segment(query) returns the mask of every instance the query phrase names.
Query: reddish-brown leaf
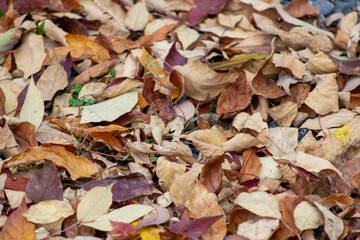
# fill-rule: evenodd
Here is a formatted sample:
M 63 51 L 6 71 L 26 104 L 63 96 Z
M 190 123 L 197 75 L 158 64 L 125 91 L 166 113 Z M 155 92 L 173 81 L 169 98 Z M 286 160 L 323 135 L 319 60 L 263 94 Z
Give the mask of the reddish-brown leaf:
M 113 239 L 118 240 L 125 240 L 129 239 L 136 238 L 140 235 L 140 230 L 138 229 L 134 226 L 132 224 L 120 222 L 115 222 L 110 220 L 110 222 L 113 227 L 113 229 L 110 233 Z
M 21 212 L 26 210 L 27 209 L 25 201 L 25 199 L 23 199 L 18 209 L 9 216 L 2 229 L 0 233 L 0 239 L 5 240 L 35 240 L 35 224 L 32 223 L 26 220 L 26 219 L 21 213 Z
M 252 149 L 248 149 L 243 152 L 243 164 L 240 171 L 242 174 L 240 181 L 243 182 L 247 181 L 248 180 L 252 180 L 258 177 L 260 170 L 262 164 L 261 163 L 259 158 L 257 157 L 256 152 L 256 151 Z
M 219 118 L 223 118 L 223 117 L 227 118 L 236 113 L 246 108 L 250 104 L 252 97 L 251 98 L 252 93 L 251 89 L 246 79 L 245 72 L 242 70 L 235 70 L 241 73 L 235 83 L 229 83 L 226 87 L 221 93 L 218 99 L 216 112 Z
M 279 208 L 282 215 L 282 222 L 280 223 L 280 227 L 276 231 L 272 237 L 272 239 L 287 239 L 291 237 L 296 235 L 298 231 L 296 227 L 295 222 L 293 215 L 294 215 L 294 210 L 296 206 L 296 202 L 294 201 L 299 198 L 296 196 L 287 196 L 283 197 L 278 200 L 279 204 Z
M 192 8 L 189 12 L 188 15 L 188 19 L 191 25 L 196 24 L 202 20 L 203 18 L 209 14 L 216 14 L 220 12 L 225 6 L 227 4 L 228 0 L 195 0 L 194 3 L 196 4 L 196 8 Z
M 1 88 L 0 89 L 0 115 L 5 115 L 6 113 L 5 108 L 5 104 L 6 100 L 5 95 Z
M 7 174 L 7 178 L 6 179 L 4 188 L 6 189 L 10 189 L 12 190 L 25 192 L 26 187 L 28 182 L 29 182 L 29 179 L 23 177 L 18 175 L 14 176 L 7 170 L 3 171 Z
M 166 64 L 165 64 L 164 66 L 165 70 L 169 71 L 170 72 L 172 70 L 171 67 L 170 66 L 174 66 L 177 65 L 183 66 L 184 65 L 187 63 L 187 58 L 181 55 L 177 50 L 175 46 L 176 44 L 176 42 L 174 42 L 174 43 L 170 49 L 168 54 L 165 59 Z M 168 66 L 167 63 L 168 64 L 171 65 L 169 66 Z
M 287 6 L 286 11 L 287 12 L 294 17 L 299 18 L 306 16 L 316 16 L 320 15 L 320 10 L 309 3 L 308 0 L 292 0 L 292 2 Z
M 24 151 L 29 147 L 34 147 L 38 145 L 35 134 L 35 127 L 31 123 L 25 122 L 21 122 L 20 124 L 14 125 L 9 126 L 14 135 L 16 142 L 18 143 L 21 150 Z
M 224 161 L 224 157 L 222 156 L 216 156 L 208 161 L 204 166 L 202 169 L 200 176 L 200 182 L 211 192 L 216 193 L 220 190 L 223 173 L 222 164 Z

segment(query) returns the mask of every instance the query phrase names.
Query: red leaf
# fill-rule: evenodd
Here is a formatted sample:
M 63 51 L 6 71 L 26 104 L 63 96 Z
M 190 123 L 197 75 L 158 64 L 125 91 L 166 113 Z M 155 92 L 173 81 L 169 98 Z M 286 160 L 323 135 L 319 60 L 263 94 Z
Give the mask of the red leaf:
M 140 230 L 136 228 L 132 225 L 128 223 L 119 222 L 115 222 L 110 220 L 111 225 L 113 226 L 113 230 L 110 233 L 114 240 L 125 240 L 135 238 L 140 235 Z
M 165 62 L 169 64 L 171 66 L 179 65 L 182 66 L 186 64 L 187 62 L 187 58 L 181 55 L 177 50 L 175 46 L 176 44 L 176 42 L 174 42 L 174 43 L 170 49 L 168 54 L 165 59 Z M 166 64 L 164 64 L 165 71 L 166 70 L 170 72 L 172 69 Z

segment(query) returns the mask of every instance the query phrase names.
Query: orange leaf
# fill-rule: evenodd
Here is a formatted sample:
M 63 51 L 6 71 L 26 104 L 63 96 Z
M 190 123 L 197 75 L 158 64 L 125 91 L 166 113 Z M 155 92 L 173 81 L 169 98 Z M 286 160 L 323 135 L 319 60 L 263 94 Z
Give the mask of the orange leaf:
M 5 240 L 35 240 L 35 224 L 32 223 L 26 220 L 26 219 L 21 213 L 21 212 L 26 210 L 27 209 L 26 204 L 24 199 L 23 199 L 18 209 L 7 218 L 7 220 L 0 233 L 0 239 Z
M 140 58 L 140 62 L 147 71 L 148 72 L 144 74 L 152 74 L 154 78 L 154 80 L 163 86 L 164 86 L 165 83 L 168 77 L 168 74 L 161 68 L 160 67 L 157 62 L 156 59 L 149 54 L 143 46 L 142 48 L 142 54 Z
M 255 150 L 249 149 L 248 149 L 244 151 L 243 156 L 243 165 L 241 169 L 241 173 L 243 174 L 241 178 L 241 182 L 242 182 L 253 179 L 257 176 L 259 175 L 260 169 L 262 164 L 261 164 L 260 160 L 256 155 L 256 154 Z
M 40 146 L 28 148 L 25 152 L 15 155 L 11 158 L 3 162 L 3 168 L 16 167 L 22 165 L 27 165 L 38 162 L 43 162 L 44 159 L 47 159 L 55 163 L 57 167 L 62 167 L 66 168 L 69 172 L 73 181 L 81 177 L 89 177 L 98 172 L 98 170 L 94 163 L 89 160 L 82 157 L 78 157 L 67 151 L 61 146 L 56 146 L 48 144 L 44 144 Z

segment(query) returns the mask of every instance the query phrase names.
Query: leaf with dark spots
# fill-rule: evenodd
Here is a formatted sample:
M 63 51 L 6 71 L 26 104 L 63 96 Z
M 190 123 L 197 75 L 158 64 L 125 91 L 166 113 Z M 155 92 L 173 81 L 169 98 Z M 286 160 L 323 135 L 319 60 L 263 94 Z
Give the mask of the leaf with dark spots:
M 26 196 L 31 199 L 36 203 L 47 200 L 63 200 L 63 188 L 58 171 L 55 164 L 51 161 L 45 159 L 43 168 L 35 173 L 31 178 L 27 185 L 26 190 Z
M 220 215 L 218 216 L 203 217 L 201 218 L 193 219 L 187 222 L 180 222 L 173 224 L 168 227 L 172 232 L 177 233 L 181 233 L 191 238 L 199 238 L 205 233 L 208 228 L 218 220 L 224 216 Z
M 228 1 L 229 0 L 195 0 L 194 3 L 196 4 L 196 8 L 193 8 L 189 11 L 188 16 L 189 23 L 192 25 L 196 24 L 201 21 L 203 17 L 207 16 L 209 14 L 213 15 L 218 13 L 224 8 Z
M 141 233 L 139 229 L 136 228 L 136 227 L 129 223 L 125 223 L 121 222 L 110 221 L 111 225 L 113 226 L 113 230 L 110 233 L 113 239 L 116 240 L 123 240 L 137 238 L 140 234 Z
M 61 61 L 60 64 L 61 65 L 62 65 L 67 74 L 67 78 L 69 78 L 71 74 L 72 61 L 71 57 L 71 53 L 69 52 L 66 56 L 65 60 Z
M 113 201 L 117 202 L 121 202 L 126 201 L 139 196 L 152 194 L 153 190 L 153 184 L 148 183 L 144 175 L 140 173 L 131 173 L 131 174 L 124 176 L 117 175 L 108 177 L 101 180 L 95 181 L 97 180 L 89 181 L 81 186 L 87 191 L 97 186 L 106 186 L 110 184 L 114 183 L 112 189 L 113 197 Z
M 223 173 L 222 166 L 221 166 L 224 161 L 224 157 L 222 156 L 216 156 L 205 163 L 204 167 L 202 169 L 200 176 L 200 181 L 210 192 L 217 193 L 221 186 L 221 184 Z
M 169 67 L 172 66 L 178 65 L 182 66 L 186 64 L 187 62 L 187 58 L 181 55 L 177 50 L 175 46 L 176 44 L 176 42 L 174 42 L 174 43 L 170 49 L 168 54 L 165 59 L 165 62 L 168 63 L 171 66 L 168 66 L 169 65 L 165 64 L 164 65 L 165 70 L 169 71 L 170 72 L 172 70 L 171 67 Z

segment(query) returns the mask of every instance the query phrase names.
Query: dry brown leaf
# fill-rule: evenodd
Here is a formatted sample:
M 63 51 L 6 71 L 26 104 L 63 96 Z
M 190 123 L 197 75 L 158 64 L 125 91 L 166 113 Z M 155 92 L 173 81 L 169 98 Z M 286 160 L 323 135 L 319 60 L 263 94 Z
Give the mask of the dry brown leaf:
M 259 177 L 260 170 L 262 166 L 260 159 L 256 156 L 256 152 L 252 149 L 248 149 L 243 152 L 243 160 L 242 165 L 240 171 L 241 175 L 240 182 L 246 182 L 244 181 L 255 179 L 258 175 Z
M 323 213 L 325 221 L 324 225 L 325 231 L 327 234 L 330 240 L 335 240 L 339 239 L 342 234 L 344 229 L 344 225 L 342 219 L 341 219 L 335 215 L 330 211 L 320 204 L 316 202 L 314 202 L 314 203 L 319 210 Z
M 149 20 L 149 12 L 148 12 L 146 4 L 142 2 L 139 2 L 133 6 L 127 13 L 127 16 L 125 20 L 125 24 L 127 28 L 132 30 L 135 31 L 143 30 L 148 22 Z
M 322 225 L 324 221 L 323 220 L 323 216 L 321 212 L 315 207 L 308 202 L 306 201 L 302 201 L 301 203 L 297 205 L 294 211 L 294 218 L 296 227 L 301 231 L 308 229 L 315 229 Z
M 71 179 L 75 180 L 81 177 L 90 177 L 98 172 L 96 165 L 89 160 L 82 157 L 78 157 L 67 151 L 66 151 L 64 147 L 57 146 L 53 146 L 48 144 L 43 145 L 38 147 L 34 147 L 28 148 L 25 152 L 18 154 L 7 160 L 3 163 L 2 168 L 8 168 L 15 167 L 23 165 L 29 165 L 37 162 L 41 162 L 45 159 L 51 160 L 59 167 L 63 167 L 67 169 L 71 175 Z
M 182 176 L 186 171 L 186 165 L 184 164 L 179 163 L 171 161 L 170 159 L 164 156 L 162 156 L 158 158 L 156 168 L 156 175 L 158 176 L 159 180 L 159 184 L 161 188 L 164 192 L 168 192 L 175 181 L 177 177 Z
M 224 161 L 224 157 L 222 156 L 216 156 L 205 163 L 205 164 L 200 175 L 200 181 L 203 185 L 203 186 L 207 188 L 209 192 L 218 193 L 221 187 L 221 183 L 223 174 L 222 164 Z
M 289 127 L 297 115 L 298 111 L 298 104 L 290 100 L 285 100 L 279 105 L 269 109 L 268 112 L 269 114 L 276 123 L 281 127 Z
M 200 101 L 207 101 L 219 95 L 223 90 L 229 83 L 234 83 L 237 79 L 239 75 L 238 73 L 218 73 L 209 68 L 208 66 L 200 61 L 195 61 L 193 62 L 189 62 L 183 66 L 177 66 L 173 67 L 180 72 L 184 77 L 185 83 L 185 94 L 188 96 Z
M 217 196 L 213 193 L 207 190 L 207 189 L 203 184 L 198 181 L 197 180 L 191 195 L 189 200 L 188 207 L 190 217 L 195 218 L 224 215 L 224 213 L 222 209 L 219 205 L 217 201 Z M 227 229 L 226 224 L 225 216 L 223 216 L 208 229 L 202 236 L 204 240 L 218 239 L 222 239 L 225 237 Z
M 293 153 L 298 144 L 297 141 L 298 133 L 298 129 L 296 128 L 284 127 L 278 127 L 274 128 L 270 128 L 268 131 L 268 135 L 265 136 L 267 136 L 269 140 L 266 145 L 268 151 L 275 157 L 282 158 L 280 157 L 286 156 Z
M 195 146 L 203 155 L 211 157 L 212 156 L 222 155 L 224 152 L 223 145 L 226 141 L 226 137 L 219 131 L 210 129 L 207 129 L 203 130 L 199 130 L 195 131 L 188 135 L 183 135 L 180 137 L 189 140 L 191 140 Z
M 338 86 L 336 81 L 335 74 L 327 74 L 317 78 L 318 82 L 314 90 L 310 92 L 308 96 L 305 101 L 305 104 L 315 111 L 317 113 L 323 115 L 327 114 L 331 112 L 339 112 L 338 91 Z M 321 101 L 318 100 L 321 99 Z
M 241 151 L 251 147 L 255 146 L 260 143 L 260 140 L 259 140 L 251 135 L 246 133 L 238 133 L 231 139 L 223 143 L 223 149 L 225 152 L 230 151 Z
M 249 219 L 246 222 L 239 224 L 237 234 L 248 239 L 260 240 L 263 239 L 269 239 L 279 226 L 279 219 L 265 218 L 254 215 L 250 215 Z
M 274 54 L 272 60 L 272 62 L 275 66 L 284 68 L 288 71 L 290 71 L 289 75 L 290 74 L 299 79 L 301 79 L 303 76 L 307 74 L 306 67 L 305 69 L 305 64 L 301 62 L 301 61 L 290 55 L 284 54 Z
M 357 12 L 353 11 L 344 16 L 339 22 L 338 27 L 339 30 L 347 34 L 348 35 L 350 35 L 352 30 L 355 26 L 357 22 L 358 16 L 357 17 Z
M 292 16 L 296 18 L 299 18 L 310 15 L 312 16 L 316 16 L 320 15 L 320 10 L 309 3 L 308 0 L 293 0 L 286 8 L 285 10 Z
M 306 64 L 308 70 L 313 74 L 317 74 L 332 73 L 337 71 L 337 69 L 336 67 L 329 57 L 324 52 L 320 52 L 313 56 L 312 56 Z

